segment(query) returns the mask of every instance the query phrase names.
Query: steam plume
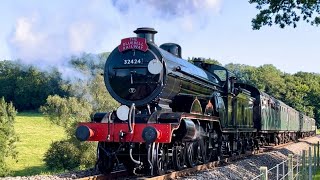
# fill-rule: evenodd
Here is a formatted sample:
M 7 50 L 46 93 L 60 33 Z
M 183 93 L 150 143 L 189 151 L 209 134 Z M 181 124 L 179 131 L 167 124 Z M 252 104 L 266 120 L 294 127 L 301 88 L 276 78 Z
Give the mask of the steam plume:
M 151 26 L 162 32 L 163 40 L 171 39 L 171 41 L 177 40 L 178 33 L 182 39 L 181 33 L 188 31 L 196 31 L 201 28 L 205 28 L 207 19 L 219 12 L 222 0 L 181 0 L 177 1 L 167 0 L 148 0 L 144 1 L 140 0 L 120 0 L 104 1 L 100 0 L 84 1 L 75 0 L 62 3 L 54 1 L 49 4 L 46 2 L 35 2 L 30 5 L 29 2 L 22 2 L 16 7 L 22 10 L 15 13 L 15 25 L 12 32 L 8 37 L 7 43 L 13 59 L 21 59 L 24 63 L 39 65 L 43 67 L 50 66 L 66 66 L 66 60 L 72 55 L 77 55 L 83 52 L 98 53 L 112 51 L 119 43 L 121 38 L 133 36 L 132 30 L 142 26 Z M 162 38 L 160 34 L 159 39 Z

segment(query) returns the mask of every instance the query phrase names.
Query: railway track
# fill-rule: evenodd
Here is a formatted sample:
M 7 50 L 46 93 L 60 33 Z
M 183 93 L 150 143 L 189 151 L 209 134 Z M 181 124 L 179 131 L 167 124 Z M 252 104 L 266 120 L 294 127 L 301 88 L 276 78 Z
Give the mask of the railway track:
M 250 156 L 255 155 L 262 153 L 271 151 L 277 149 L 279 149 L 285 146 L 296 143 L 294 142 L 290 142 L 288 143 L 282 144 L 275 146 L 266 146 L 262 147 L 258 150 L 256 150 L 252 152 L 247 152 L 244 154 L 237 155 L 230 157 L 224 157 L 221 161 L 217 161 L 211 162 L 193 167 L 194 168 L 188 168 L 178 171 L 174 171 L 166 173 L 168 174 L 157 176 L 151 177 L 129 176 L 129 173 L 124 170 L 120 171 L 115 171 L 108 175 L 99 174 L 99 175 L 90 176 L 81 178 L 80 180 L 93 180 L 124 179 L 128 179 L 149 180 L 159 180 L 172 179 L 176 179 L 177 177 L 181 177 L 190 175 L 199 171 L 212 169 L 216 167 L 221 166 L 227 165 L 238 160 L 243 159 Z
M 106 180 L 119 179 L 124 177 L 128 177 L 128 172 L 124 170 L 119 170 L 121 171 L 114 171 L 109 174 L 110 175 L 106 175 L 100 174 L 91 176 L 80 178 L 78 179 L 81 180 Z

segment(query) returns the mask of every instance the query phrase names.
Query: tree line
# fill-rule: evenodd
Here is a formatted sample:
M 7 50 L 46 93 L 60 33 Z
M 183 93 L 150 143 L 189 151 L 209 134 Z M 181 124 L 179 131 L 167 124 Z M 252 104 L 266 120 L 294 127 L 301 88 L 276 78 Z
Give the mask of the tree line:
M 61 74 L 57 69 L 52 69 L 47 71 L 43 71 L 36 67 L 31 65 L 27 65 L 23 64 L 18 61 L 0 61 L 0 97 L 4 97 L 5 100 L 9 102 L 13 102 L 13 104 L 18 111 L 36 110 L 42 105 L 46 102 L 46 98 L 50 95 L 57 94 L 61 96 L 67 96 L 70 94 L 63 87 L 67 82 L 62 79 Z

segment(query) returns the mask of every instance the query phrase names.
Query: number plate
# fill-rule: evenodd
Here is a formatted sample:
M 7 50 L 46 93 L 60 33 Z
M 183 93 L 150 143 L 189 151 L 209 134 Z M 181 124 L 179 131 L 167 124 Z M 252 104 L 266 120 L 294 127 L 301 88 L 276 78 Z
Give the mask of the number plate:
M 143 64 L 143 59 L 124 59 L 123 62 L 124 65 L 132 65 L 139 64 Z

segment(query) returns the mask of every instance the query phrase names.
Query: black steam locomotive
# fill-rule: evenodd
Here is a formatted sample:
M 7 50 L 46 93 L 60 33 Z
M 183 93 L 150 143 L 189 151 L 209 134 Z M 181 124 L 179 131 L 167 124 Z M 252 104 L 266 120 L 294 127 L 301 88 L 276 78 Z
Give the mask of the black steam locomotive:
M 315 134 L 315 121 L 272 97 L 247 84 L 238 83 L 235 75 L 222 66 L 206 63 L 199 59 L 194 59 L 193 64 L 181 58 L 181 47 L 174 43 L 165 43 L 158 47 L 154 41 L 154 35 L 158 32 L 151 28 L 138 28 L 135 32 L 138 36 L 122 39 L 120 45 L 114 49 L 106 61 L 104 75 L 105 83 L 109 92 L 121 105 L 116 111 L 105 113 L 96 113 L 92 122 L 79 124 L 75 136 L 82 141 L 98 141 L 97 166 L 101 172 L 108 173 L 117 165 L 122 163 L 130 172 L 156 175 L 165 173 L 169 169 L 177 170 L 220 159 L 226 155 L 230 156 L 259 148 L 260 144 L 270 143 L 279 144 L 302 137 Z

